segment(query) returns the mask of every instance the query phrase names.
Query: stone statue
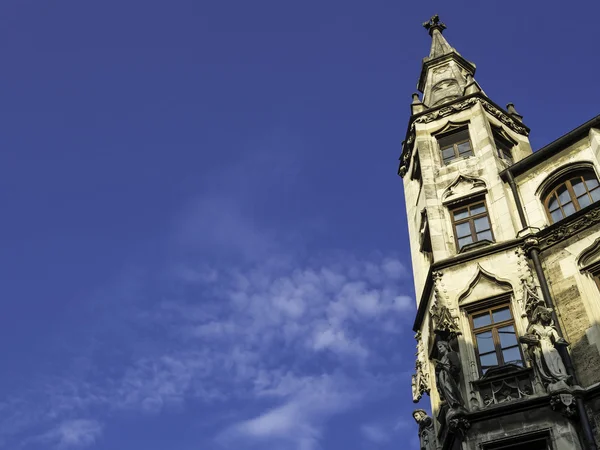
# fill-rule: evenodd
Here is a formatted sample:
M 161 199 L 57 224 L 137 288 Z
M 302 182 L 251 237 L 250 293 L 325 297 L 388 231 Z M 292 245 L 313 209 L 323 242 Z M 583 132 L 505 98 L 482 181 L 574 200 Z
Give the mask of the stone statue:
M 436 447 L 435 442 L 435 435 L 432 418 L 427 415 L 426 410 L 418 409 L 413 412 L 413 417 L 419 426 L 419 430 L 420 450 L 435 450 Z
M 437 353 L 439 359 L 435 361 L 435 369 L 437 389 L 441 399 L 445 401 L 449 408 L 453 410 L 464 409 L 464 401 L 459 386 L 459 375 L 461 371 L 459 355 L 450 349 L 449 343 L 440 339 L 436 344 Z
M 562 382 L 567 383 L 570 377 L 567 373 L 561 357 L 556 347 L 558 345 L 569 345 L 566 341 L 557 334 L 552 318 L 552 309 L 542 306 L 538 306 L 531 315 L 530 322 L 526 335 L 520 338 L 521 342 L 527 344 L 531 358 L 541 378 L 546 386 Z

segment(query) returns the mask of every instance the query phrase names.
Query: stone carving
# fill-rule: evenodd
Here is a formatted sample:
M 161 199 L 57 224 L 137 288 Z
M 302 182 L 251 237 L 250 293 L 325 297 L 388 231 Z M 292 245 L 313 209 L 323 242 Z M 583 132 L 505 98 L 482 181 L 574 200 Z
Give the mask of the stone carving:
M 523 368 L 513 364 L 500 366 L 489 369 L 483 377 L 475 382 L 483 400 L 484 407 L 523 399 L 533 394 L 533 384 L 531 378 L 531 369 Z
M 420 450 L 435 450 L 436 446 L 436 441 L 432 418 L 427 415 L 426 410 L 418 409 L 413 412 L 413 417 L 419 426 L 419 430 Z
M 435 362 L 436 383 L 437 389 L 441 399 L 446 402 L 449 408 L 456 410 L 464 407 L 464 401 L 459 386 L 461 368 L 458 353 L 453 351 L 447 341 L 438 340 L 436 344 L 437 354 L 438 358 Z
M 522 279 L 523 292 L 523 296 L 522 303 L 527 317 L 531 319 L 536 309 L 541 306 L 541 307 L 545 306 L 545 302 L 538 294 L 537 288 L 533 283 L 533 279 Z
M 420 115 L 412 122 L 407 133 L 407 137 L 403 145 L 402 154 L 400 158 L 401 163 L 398 172 L 402 178 L 405 176 L 412 152 L 415 138 L 415 123 L 428 123 L 455 113 L 469 109 L 475 104 L 480 103 L 488 112 L 514 131 L 524 136 L 528 136 L 529 130 L 512 117 L 496 107 L 485 98 L 478 96 L 482 94 L 474 94 L 475 96 L 462 101 L 458 99 L 453 103 L 426 114 Z
M 412 394 L 414 403 L 418 403 L 422 397 L 423 393 L 427 393 L 429 396 L 430 390 L 428 378 L 428 374 L 424 372 L 423 367 L 423 363 L 417 359 L 415 366 L 415 373 L 412 377 Z
M 551 396 L 550 405 L 553 410 L 559 412 L 564 416 L 568 418 L 574 418 L 577 414 L 575 406 L 575 400 L 573 395 L 569 393 L 562 393 Z
M 448 419 L 448 427 L 452 432 L 460 434 L 464 436 L 469 428 L 470 428 L 470 424 L 468 420 L 463 416 L 458 416 L 460 417 L 455 417 Z
M 486 189 L 486 183 L 481 179 L 465 175 L 460 174 L 446 189 L 442 195 L 442 200 L 446 200 L 447 198 L 455 195 L 459 195 L 459 196 L 472 194 L 474 192 L 478 191 L 482 191 Z
M 452 339 L 461 334 L 462 334 L 457 323 L 457 319 L 453 317 L 447 306 L 442 303 L 441 280 L 442 275 L 439 271 L 432 274 L 434 281 L 435 300 L 430 310 L 433 331 L 446 337 Z
M 552 319 L 552 309 L 546 307 L 538 304 L 530 315 L 530 324 L 527 329 L 527 333 L 520 338 L 520 342 L 526 344 L 529 355 L 539 376 L 549 392 L 566 388 L 570 379 L 561 357 L 556 347 L 561 345 L 566 346 L 569 344 L 559 336 Z
M 441 29 L 442 30 L 446 28 L 445 24 L 443 24 L 440 20 L 438 15 L 437 14 L 432 16 L 429 20 L 429 21 L 423 23 L 423 27 L 428 31 L 432 28 L 436 27 Z
M 504 124 L 508 126 L 519 134 L 527 136 L 528 134 L 527 128 L 521 125 L 510 116 L 506 114 L 502 111 L 491 104 L 491 103 L 483 101 L 485 102 L 481 102 L 483 107 L 492 115 L 498 119 Z
M 428 396 L 430 392 L 429 374 L 427 368 L 427 362 L 425 362 L 425 352 L 420 332 L 416 333 L 415 338 L 417 341 L 417 348 L 415 368 L 415 373 L 412 377 L 412 394 L 414 403 L 418 403 L 425 392 Z
M 584 215 L 570 222 L 551 230 L 552 231 L 540 238 L 540 244 L 543 250 L 544 249 L 564 240 L 574 235 L 579 231 L 600 223 L 600 207 L 596 207 Z

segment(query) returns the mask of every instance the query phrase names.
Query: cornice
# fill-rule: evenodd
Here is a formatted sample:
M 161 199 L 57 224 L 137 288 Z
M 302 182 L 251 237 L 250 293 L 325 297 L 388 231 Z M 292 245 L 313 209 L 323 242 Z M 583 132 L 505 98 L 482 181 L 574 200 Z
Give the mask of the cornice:
M 414 148 L 416 135 L 415 124 L 420 123 L 428 123 L 468 109 L 479 103 L 490 114 L 517 133 L 526 136 L 529 134 L 529 128 L 511 117 L 509 114 L 481 93 L 475 93 L 460 98 L 448 103 L 443 104 L 437 107 L 429 109 L 414 115 L 410 118 L 406 135 L 403 145 L 398 173 L 402 178 L 406 174 Z
M 542 252 L 556 244 L 572 237 L 581 231 L 600 223 L 600 204 L 595 203 L 552 225 L 537 233 L 538 245 Z

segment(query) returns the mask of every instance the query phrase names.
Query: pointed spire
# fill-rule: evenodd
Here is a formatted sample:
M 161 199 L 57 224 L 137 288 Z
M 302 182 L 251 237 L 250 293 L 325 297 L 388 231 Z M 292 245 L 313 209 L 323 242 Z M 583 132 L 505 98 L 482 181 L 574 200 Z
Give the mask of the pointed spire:
M 475 71 L 475 65 L 462 57 L 446 40 L 442 33 L 446 26 L 440 20 L 439 15 L 434 15 L 427 22 L 423 23 L 424 28 L 428 31 L 432 39 L 430 53 L 423 60 L 421 73 L 417 87 L 423 94 L 422 102 L 426 108 L 431 108 L 467 95 L 482 92 L 480 87 L 473 78 Z
M 421 112 L 425 110 L 426 108 L 421 101 L 419 97 L 418 93 L 412 93 L 412 98 L 411 111 L 413 115 Z
M 455 49 L 446 41 L 442 34 L 443 30 L 446 29 L 445 23 L 440 22 L 439 15 L 433 15 L 428 22 L 424 22 L 423 25 L 428 31 L 432 39 L 431 48 L 429 58 L 434 58 L 448 54 L 453 52 L 457 53 Z

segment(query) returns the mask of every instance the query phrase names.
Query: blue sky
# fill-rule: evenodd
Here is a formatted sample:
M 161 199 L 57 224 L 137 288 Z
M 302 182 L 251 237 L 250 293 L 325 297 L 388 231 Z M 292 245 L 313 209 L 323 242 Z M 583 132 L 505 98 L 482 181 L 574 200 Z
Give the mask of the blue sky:
M 415 310 L 401 183 L 396 166 L 422 58 L 429 52 L 429 37 L 420 24 L 436 12 L 448 26 L 445 36 L 466 58 L 478 64 L 477 81 L 500 106 L 512 101 L 532 129 L 531 140 L 536 149 L 599 113 L 597 32 L 592 19 L 600 13 L 598 2 L 545 2 L 543 7 L 525 2 L 273 1 L 75 1 L 5 0 L 0 4 L 1 120 L 0 182 L 2 187 L 0 315 L 0 447 L 10 449 L 210 450 L 245 449 L 307 450 L 363 450 L 417 448 L 409 381 L 414 363 L 413 319 Z

